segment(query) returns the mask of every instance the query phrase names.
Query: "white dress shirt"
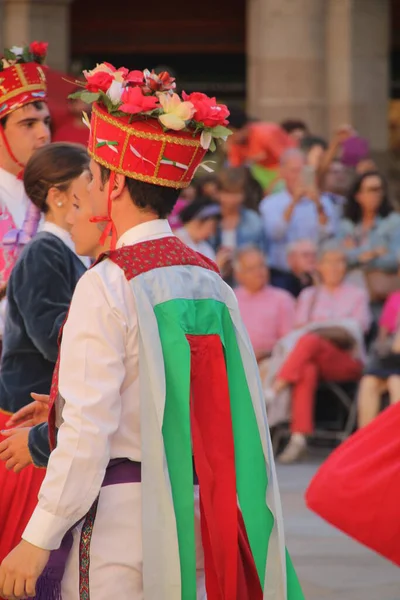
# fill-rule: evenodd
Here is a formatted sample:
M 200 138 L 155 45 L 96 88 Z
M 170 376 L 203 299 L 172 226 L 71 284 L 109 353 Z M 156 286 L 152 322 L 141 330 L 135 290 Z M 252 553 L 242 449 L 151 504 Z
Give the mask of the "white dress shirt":
M 87 513 L 99 493 L 109 459 L 123 457 L 136 461 L 141 461 L 140 415 L 138 366 L 139 346 L 136 308 L 133 294 L 122 270 L 110 260 L 104 260 L 82 276 L 76 287 L 62 339 L 59 378 L 59 391 L 65 402 L 62 414 L 63 422 L 58 433 L 57 447 L 51 455 L 46 476 L 39 495 L 39 502 L 23 535 L 25 540 L 39 547 L 51 550 L 58 548 L 66 531 Z M 155 220 L 134 227 L 122 235 L 118 242 L 118 247 L 169 236 L 172 232 L 166 220 Z
M 17 228 L 21 228 L 24 220 L 29 201 L 28 197 L 26 194 L 23 181 L 16 178 L 16 176 L 1 168 L 0 169 L 0 202 L 3 203 L 11 215 Z

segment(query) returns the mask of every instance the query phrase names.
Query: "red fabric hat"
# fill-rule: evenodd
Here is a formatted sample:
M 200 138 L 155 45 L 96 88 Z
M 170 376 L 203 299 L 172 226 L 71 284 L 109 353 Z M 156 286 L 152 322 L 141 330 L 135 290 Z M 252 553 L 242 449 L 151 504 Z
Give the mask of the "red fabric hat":
M 95 161 L 111 170 L 141 181 L 167 187 L 180 188 L 188 187 L 196 170 L 206 154 L 206 150 L 201 145 L 200 138 L 202 133 L 195 134 L 189 131 L 165 131 L 159 121 L 155 119 L 139 120 L 133 121 L 129 115 L 115 117 L 109 113 L 97 103 L 93 105 L 91 124 L 91 130 L 88 149 L 90 155 Z
M 5 58 L 3 58 L 0 71 L 0 119 L 22 106 L 35 101 L 42 101 L 46 99 L 47 91 L 45 74 L 42 65 L 46 56 L 47 44 L 42 42 L 34 42 L 27 48 L 5 50 Z M 16 50 L 21 51 L 19 55 Z

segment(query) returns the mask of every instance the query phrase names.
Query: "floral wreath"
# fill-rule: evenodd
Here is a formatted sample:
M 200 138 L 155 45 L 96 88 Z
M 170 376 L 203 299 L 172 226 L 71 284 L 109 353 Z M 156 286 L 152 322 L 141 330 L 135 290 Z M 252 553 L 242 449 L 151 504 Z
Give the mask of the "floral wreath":
M 130 117 L 130 122 L 136 120 L 157 119 L 164 130 L 192 132 L 194 137 L 200 134 L 200 142 L 203 149 L 212 151 L 216 150 L 216 141 L 226 139 L 232 132 L 227 128 L 229 111 L 225 105 L 217 103 L 216 98 L 210 98 L 205 94 L 197 92 L 189 94 L 182 92 L 182 98 L 176 93 L 175 79 L 166 71 L 157 74 L 153 71 L 146 70 L 142 71 L 136 70 L 130 71 L 123 67 L 118 69 L 105 61 L 92 70 L 83 72 L 86 83 L 76 82 L 84 88 L 69 96 L 72 100 L 78 98 L 87 104 L 97 103 L 103 105 L 108 113 L 116 117 Z
M 47 55 L 48 43 L 44 42 L 34 41 L 29 46 L 21 47 L 13 46 L 12 48 L 4 50 L 4 55 L 0 62 L 0 71 L 2 71 L 17 64 L 21 64 L 36 63 L 40 65 L 44 64 Z

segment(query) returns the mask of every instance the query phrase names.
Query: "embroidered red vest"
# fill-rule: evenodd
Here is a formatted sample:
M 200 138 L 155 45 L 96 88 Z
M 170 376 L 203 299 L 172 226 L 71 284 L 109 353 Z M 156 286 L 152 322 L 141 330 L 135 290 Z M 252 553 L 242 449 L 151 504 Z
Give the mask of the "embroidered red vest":
M 170 236 L 123 247 L 101 255 L 95 264 L 107 259 L 112 261 L 123 270 L 125 277 L 129 281 L 135 277 L 154 269 L 172 266 L 197 266 L 219 273 L 218 268 L 214 262 L 189 248 L 175 236 Z M 56 400 L 60 394 L 58 385 L 60 357 L 59 353 L 53 375 L 50 393 L 49 428 L 49 439 L 51 451 L 56 447 Z M 59 339 L 59 346 L 61 342 L 62 332 L 65 322 L 60 330 Z

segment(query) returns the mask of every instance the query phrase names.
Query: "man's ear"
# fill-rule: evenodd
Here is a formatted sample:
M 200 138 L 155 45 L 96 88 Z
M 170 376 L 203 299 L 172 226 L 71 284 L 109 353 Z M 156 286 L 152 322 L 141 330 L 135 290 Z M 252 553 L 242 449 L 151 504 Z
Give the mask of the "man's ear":
M 110 198 L 114 201 L 119 199 L 125 187 L 126 179 L 125 175 L 117 173 L 115 175 L 113 190 L 112 189 Z

